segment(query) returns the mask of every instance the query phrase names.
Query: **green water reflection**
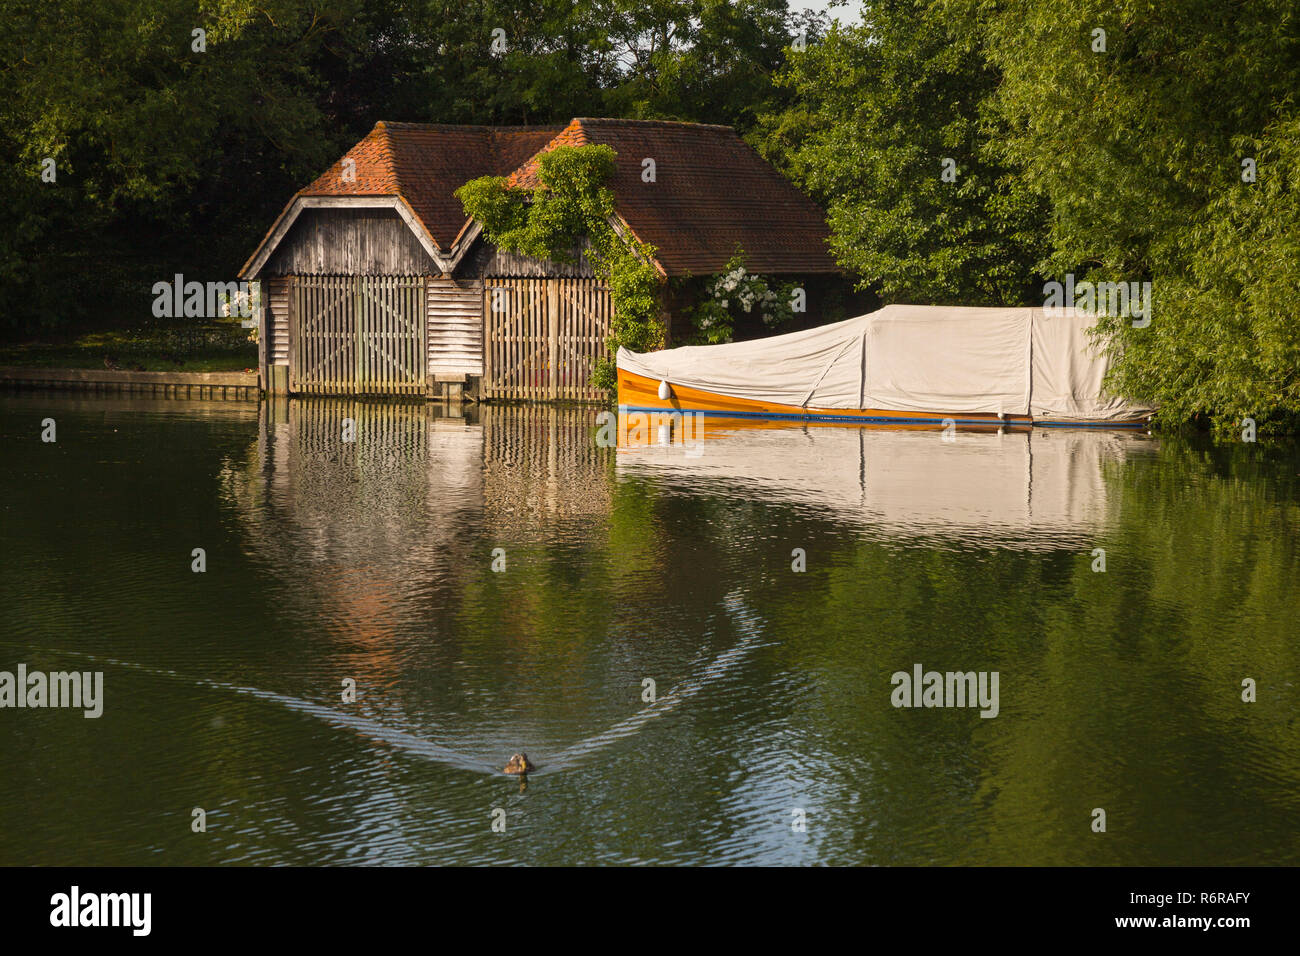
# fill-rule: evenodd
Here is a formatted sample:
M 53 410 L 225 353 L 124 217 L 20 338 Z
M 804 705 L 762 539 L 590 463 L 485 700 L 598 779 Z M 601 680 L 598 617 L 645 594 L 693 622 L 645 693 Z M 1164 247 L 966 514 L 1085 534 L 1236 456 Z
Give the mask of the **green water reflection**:
M 1295 444 L 1210 445 L 1111 433 L 958 434 L 841 428 L 711 429 L 700 446 L 600 447 L 595 408 L 438 408 L 320 401 L 265 405 L 14 395 L 1 397 L 0 669 L 102 669 L 107 701 L 98 721 L 71 710 L 0 710 L 0 863 L 538 863 L 633 862 L 1115 864 L 1295 863 L 1300 857 L 1300 729 L 1296 723 L 1300 602 L 1300 451 Z M 927 669 L 1000 672 L 1000 712 L 892 707 L 890 675 L 919 663 Z M 499 769 L 519 749 L 539 766 L 525 792 Z M 191 832 L 192 808 L 207 810 L 208 832 Z M 40 441 L 42 419 L 56 419 L 58 442 Z M 1107 810 L 1107 833 L 1091 832 L 1094 807 Z M 1258 702 L 1242 703 L 1245 677 L 1258 681 Z M 206 550 L 207 572 L 191 572 L 193 548 Z M 344 417 L 356 420 L 357 441 L 341 441 Z M 342 701 L 344 679 L 356 680 L 358 701 Z

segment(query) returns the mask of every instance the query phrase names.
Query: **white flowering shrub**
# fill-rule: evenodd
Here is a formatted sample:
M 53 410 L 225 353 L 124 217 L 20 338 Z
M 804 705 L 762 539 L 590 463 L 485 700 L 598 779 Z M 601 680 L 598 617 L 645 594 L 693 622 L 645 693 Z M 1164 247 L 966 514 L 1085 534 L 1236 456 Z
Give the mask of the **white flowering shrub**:
M 767 328 L 776 329 L 793 317 L 792 303 L 795 283 L 776 284 L 773 279 L 748 272 L 745 266 L 743 250 L 738 249 L 721 272 L 714 275 L 705 284 L 705 295 L 688 313 L 696 330 L 695 340 L 702 344 L 716 344 L 732 341 L 736 316 L 741 313 L 753 315 L 756 311 Z

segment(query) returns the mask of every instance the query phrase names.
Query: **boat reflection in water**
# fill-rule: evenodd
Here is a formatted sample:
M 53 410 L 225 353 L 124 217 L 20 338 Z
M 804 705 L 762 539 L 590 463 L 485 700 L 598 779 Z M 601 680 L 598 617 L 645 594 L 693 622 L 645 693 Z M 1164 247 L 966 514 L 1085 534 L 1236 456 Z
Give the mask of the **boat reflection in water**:
M 689 492 L 735 495 L 757 503 L 797 506 L 823 518 L 892 540 L 925 544 L 1050 550 L 1094 539 L 1119 506 L 1104 476 L 1135 456 L 1155 455 L 1158 442 L 1141 432 L 1093 429 L 1029 429 L 937 430 L 931 427 L 819 425 L 630 412 L 619 414 L 617 472 L 621 480 L 643 478 Z

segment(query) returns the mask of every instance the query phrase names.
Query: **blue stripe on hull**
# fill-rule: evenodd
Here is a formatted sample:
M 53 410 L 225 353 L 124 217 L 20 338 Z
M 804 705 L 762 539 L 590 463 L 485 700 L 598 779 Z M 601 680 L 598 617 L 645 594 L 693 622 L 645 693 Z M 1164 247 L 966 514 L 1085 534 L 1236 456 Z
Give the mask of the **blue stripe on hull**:
M 872 416 L 825 414 L 760 412 L 702 409 L 676 409 L 646 406 L 619 405 L 620 409 L 631 412 L 688 413 L 725 418 L 856 423 L 863 424 L 924 424 L 940 426 L 944 420 L 932 418 L 908 418 L 892 416 Z M 1147 427 L 1145 423 L 1100 423 L 1061 421 L 1000 421 L 996 419 L 969 419 L 953 418 L 955 425 L 976 425 L 988 427 L 1053 427 L 1076 428 L 1120 428 L 1143 429 Z

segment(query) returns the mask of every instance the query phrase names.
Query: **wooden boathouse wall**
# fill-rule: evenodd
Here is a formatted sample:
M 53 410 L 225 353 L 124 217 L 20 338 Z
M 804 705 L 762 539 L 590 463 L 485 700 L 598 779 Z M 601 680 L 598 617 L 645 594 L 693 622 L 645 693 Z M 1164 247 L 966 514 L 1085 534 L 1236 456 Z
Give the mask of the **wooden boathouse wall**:
M 482 281 L 475 278 L 430 278 L 427 299 L 428 345 L 428 369 L 433 378 L 476 377 L 483 374 L 484 338 L 482 303 Z
M 589 385 L 595 361 L 602 356 L 613 310 L 607 289 L 579 248 L 570 264 L 509 253 L 479 238 L 450 276 L 442 273 L 405 221 L 393 209 L 329 207 L 305 209 L 262 269 L 264 360 L 273 391 L 314 394 L 436 394 L 451 385 L 488 399 L 602 400 L 606 393 Z M 411 282 L 421 283 L 419 329 L 414 325 Z
M 605 394 L 590 385 L 594 363 L 603 353 L 613 311 L 607 285 L 598 278 L 583 249 L 573 249 L 571 262 L 550 261 L 511 252 L 479 239 L 456 271 L 477 277 L 481 283 L 481 311 L 483 326 L 482 398 L 583 401 L 604 399 Z
M 456 270 L 458 276 L 485 278 L 594 278 L 596 274 L 583 249 L 574 249 L 571 254 L 576 262 L 560 262 L 537 258 L 501 249 L 481 237 L 468 252 Z
M 432 380 L 428 298 L 435 293 L 430 284 L 440 270 L 403 219 L 392 208 L 332 207 L 304 209 L 262 269 L 264 354 L 269 390 L 316 394 L 389 394 L 424 395 Z
M 590 385 L 595 362 L 603 355 L 612 312 L 608 287 L 597 278 L 489 278 L 484 280 L 483 309 L 486 333 L 482 395 L 487 398 L 546 400 L 601 400 L 605 392 Z
M 317 394 L 373 394 L 423 396 L 428 385 L 427 317 L 427 279 L 419 276 L 289 276 L 290 391 Z

